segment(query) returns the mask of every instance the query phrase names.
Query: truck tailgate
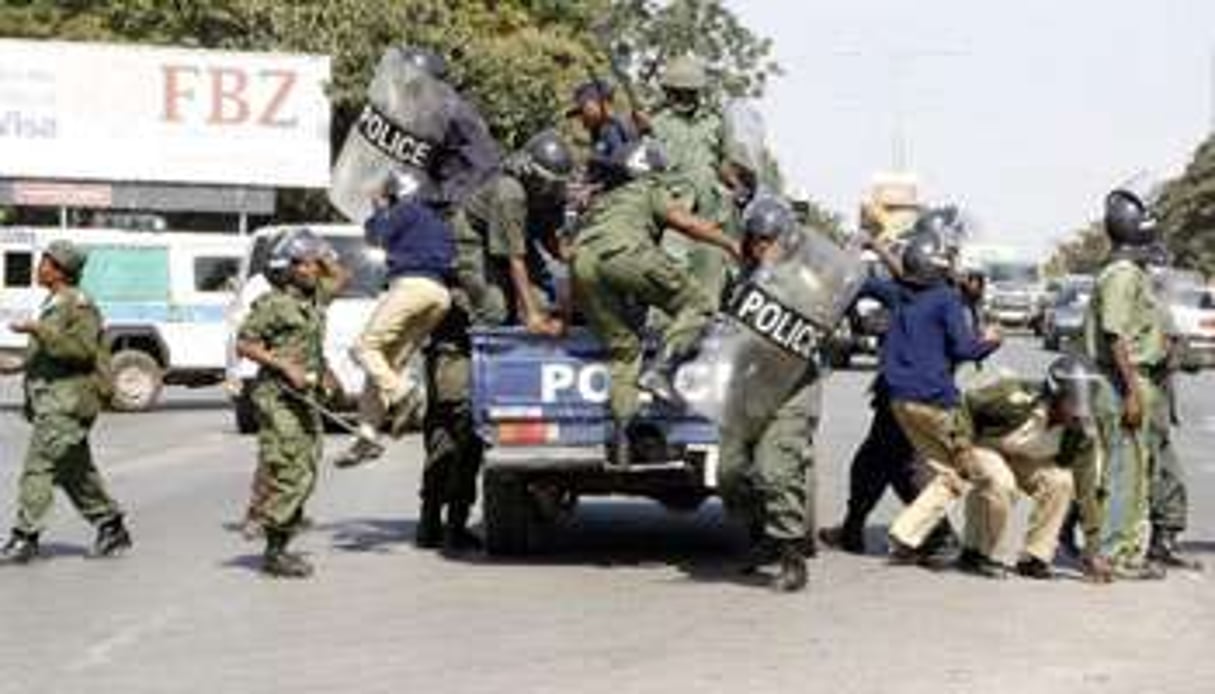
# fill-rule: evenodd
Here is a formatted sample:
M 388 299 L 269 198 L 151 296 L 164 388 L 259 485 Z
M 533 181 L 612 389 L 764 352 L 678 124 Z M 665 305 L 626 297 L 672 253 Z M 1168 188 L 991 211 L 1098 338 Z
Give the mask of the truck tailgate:
M 608 370 L 604 360 L 605 349 L 586 328 L 574 328 L 561 340 L 531 335 L 520 328 L 475 329 L 472 334 L 473 365 L 472 384 L 474 416 L 479 434 L 490 446 L 526 446 L 579 447 L 604 445 L 610 437 L 610 416 L 608 408 Z M 700 446 L 716 443 L 717 433 L 713 423 L 660 403 L 650 402 L 643 393 L 643 419 L 665 434 L 668 444 Z

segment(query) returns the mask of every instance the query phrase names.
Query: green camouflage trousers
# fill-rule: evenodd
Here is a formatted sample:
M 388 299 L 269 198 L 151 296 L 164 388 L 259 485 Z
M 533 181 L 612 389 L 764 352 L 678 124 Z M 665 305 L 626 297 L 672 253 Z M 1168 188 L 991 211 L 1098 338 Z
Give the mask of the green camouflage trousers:
M 40 413 L 33 416 L 31 434 L 19 483 L 19 494 L 16 529 L 31 534 L 40 532 L 53 503 L 53 489 L 57 485 L 64 491 L 73 505 L 86 520 L 94 525 L 120 514 L 120 509 L 108 493 L 101 477 L 93 462 L 89 440 L 89 432 L 92 424 L 67 415 L 54 413 Z
M 473 422 L 471 398 L 471 345 L 468 333 L 470 321 L 468 313 L 457 300 L 433 333 L 426 351 L 427 409 L 423 425 L 426 459 L 421 491 L 422 501 L 471 508 L 476 502 L 477 480 L 483 457 L 483 443 L 476 434 Z
M 610 379 L 610 406 L 614 422 L 626 422 L 640 410 L 638 384 L 643 353 L 642 334 L 648 306 L 658 308 L 670 318 L 662 330 L 662 358 L 682 357 L 692 350 L 713 313 L 713 305 L 694 279 L 658 247 L 644 245 L 631 248 L 613 248 L 600 252 L 596 249 L 581 248 L 574 259 L 572 271 L 577 299 L 593 332 L 602 340 L 608 352 Z
M 721 427 L 719 481 L 720 492 L 728 512 L 748 524 L 761 523 L 766 536 L 781 540 L 799 539 L 813 533 L 815 521 L 814 503 L 816 491 L 813 440 L 816 431 L 821 393 L 818 383 L 812 383 L 795 392 L 775 414 L 765 421 L 729 421 Z
M 1141 426 L 1135 429 L 1124 427 L 1122 420 L 1123 397 L 1110 387 L 1098 405 L 1097 428 L 1102 454 L 1102 488 L 1104 492 L 1100 538 L 1100 553 L 1116 563 L 1135 565 L 1143 561 L 1148 547 L 1149 531 L 1149 504 L 1153 454 L 1159 447 L 1153 442 L 1157 431 L 1152 425 L 1152 414 L 1162 396 L 1159 388 L 1148 379 L 1142 377 L 1138 385 L 1146 415 Z
M 253 495 L 248 516 L 266 528 L 291 532 L 303 517 L 305 504 L 314 491 L 322 445 L 322 423 L 318 412 L 283 392 L 275 381 L 265 380 L 256 385 L 252 394 L 258 422 L 258 464 L 253 485 Z

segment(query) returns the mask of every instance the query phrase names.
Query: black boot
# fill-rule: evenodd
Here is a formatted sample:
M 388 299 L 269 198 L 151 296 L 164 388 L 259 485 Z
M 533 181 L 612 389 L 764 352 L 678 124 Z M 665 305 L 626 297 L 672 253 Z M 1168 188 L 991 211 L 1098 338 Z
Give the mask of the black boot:
M 437 549 L 442 546 L 443 537 L 442 506 L 437 500 L 423 499 L 419 522 L 415 531 L 415 545 L 422 549 Z
M 818 536 L 819 540 L 828 547 L 850 553 L 860 555 L 865 554 L 865 547 L 863 531 L 845 521 L 842 525 L 820 529 Z
M 958 570 L 973 575 L 991 579 L 1005 579 L 1009 573 L 1006 566 L 974 549 L 963 549 L 957 560 L 955 565 Z
M 804 589 L 808 581 L 807 563 L 802 551 L 802 540 L 793 540 L 780 542 L 779 571 L 772 583 L 773 588 L 780 592 L 796 592 Z
M 470 513 L 469 506 L 464 504 L 449 504 L 447 514 L 447 520 L 443 540 L 443 550 L 450 553 L 460 553 L 480 551 L 484 546 L 481 539 L 470 531 L 467 526 Z
M 121 515 L 117 515 L 99 524 L 94 544 L 88 555 L 89 558 L 105 558 L 115 556 L 132 547 L 133 543 L 128 531 L 125 526 Z
M 740 571 L 743 575 L 754 575 L 767 566 L 773 565 L 781 559 L 781 546 L 780 542 L 763 534 L 759 539 L 753 541 L 748 549 L 743 565 Z
M 1059 550 L 1065 558 L 1075 560 L 1081 558 L 1083 553 L 1077 542 L 1077 532 L 1080 522 L 1079 505 L 1073 503 L 1059 532 Z
M 27 533 L 13 528 L 9 539 L 0 550 L 0 563 L 7 564 L 27 564 L 39 556 L 38 533 Z
M 287 552 L 286 548 L 291 535 L 283 530 L 267 528 L 265 533 L 267 542 L 263 560 L 262 570 L 266 575 L 277 578 L 309 578 L 313 573 L 313 566 L 301 557 Z
M 1202 566 L 1201 562 L 1189 558 L 1181 553 L 1177 537 L 1177 532 L 1157 528 L 1152 531 L 1152 538 L 1148 553 L 1148 559 L 1161 565 L 1167 569 L 1172 568 L 1193 571 L 1202 571 Z

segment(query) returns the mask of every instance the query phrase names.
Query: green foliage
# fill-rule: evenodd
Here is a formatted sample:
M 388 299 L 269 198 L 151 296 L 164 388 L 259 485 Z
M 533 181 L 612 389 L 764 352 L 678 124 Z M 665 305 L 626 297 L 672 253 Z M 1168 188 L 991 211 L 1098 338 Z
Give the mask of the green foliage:
M 1209 276 L 1215 273 L 1215 136 L 1211 136 L 1199 147 L 1182 175 L 1166 184 L 1157 205 L 1162 231 L 1179 265 L 1199 270 Z
M 1059 245 L 1045 267 L 1045 273 L 1050 276 L 1059 276 L 1067 274 L 1089 274 L 1097 272 L 1105 261 L 1110 249 L 1107 238 L 1100 223 L 1095 222 L 1075 232 L 1066 240 Z

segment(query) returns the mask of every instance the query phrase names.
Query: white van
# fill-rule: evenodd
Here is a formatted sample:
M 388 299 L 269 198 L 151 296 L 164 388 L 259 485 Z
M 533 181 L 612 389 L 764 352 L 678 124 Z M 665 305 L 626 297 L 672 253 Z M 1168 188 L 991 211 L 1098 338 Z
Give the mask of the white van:
M 36 285 L 35 268 L 44 249 L 54 240 L 67 239 L 88 250 L 89 257 L 80 284 L 93 298 L 102 312 L 108 344 L 113 354 L 114 386 L 113 408 L 122 411 L 144 411 L 157 404 L 163 385 L 207 386 L 221 383 L 224 378 L 226 334 L 224 313 L 235 288 L 241 261 L 248 243 L 247 237 L 215 233 L 149 232 L 94 228 L 0 227 L 0 351 L 21 351 L 25 346 L 27 337 L 10 332 L 8 323 L 36 317 L 46 293 Z
M 236 427 L 242 433 L 254 433 L 257 428 L 249 393 L 258 366 L 238 357 L 235 352 L 235 336 L 238 328 L 255 300 L 271 288 L 263 274 L 273 242 L 286 230 L 305 226 L 332 245 L 340 257 L 340 261 L 351 274 L 349 283 L 329 307 L 324 348 L 327 361 L 336 375 L 346 397 L 345 409 L 352 409 L 363 386 L 363 370 L 351 359 L 350 350 L 366 323 L 386 282 L 386 271 L 383 253 L 367 244 L 362 227 L 352 225 L 303 224 L 265 227 L 257 230 L 240 270 L 240 286 L 228 310 L 228 359 L 227 378 L 229 390 L 233 398 Z M 419 367 L 416 359 L 408 368 L 416 372 Z

